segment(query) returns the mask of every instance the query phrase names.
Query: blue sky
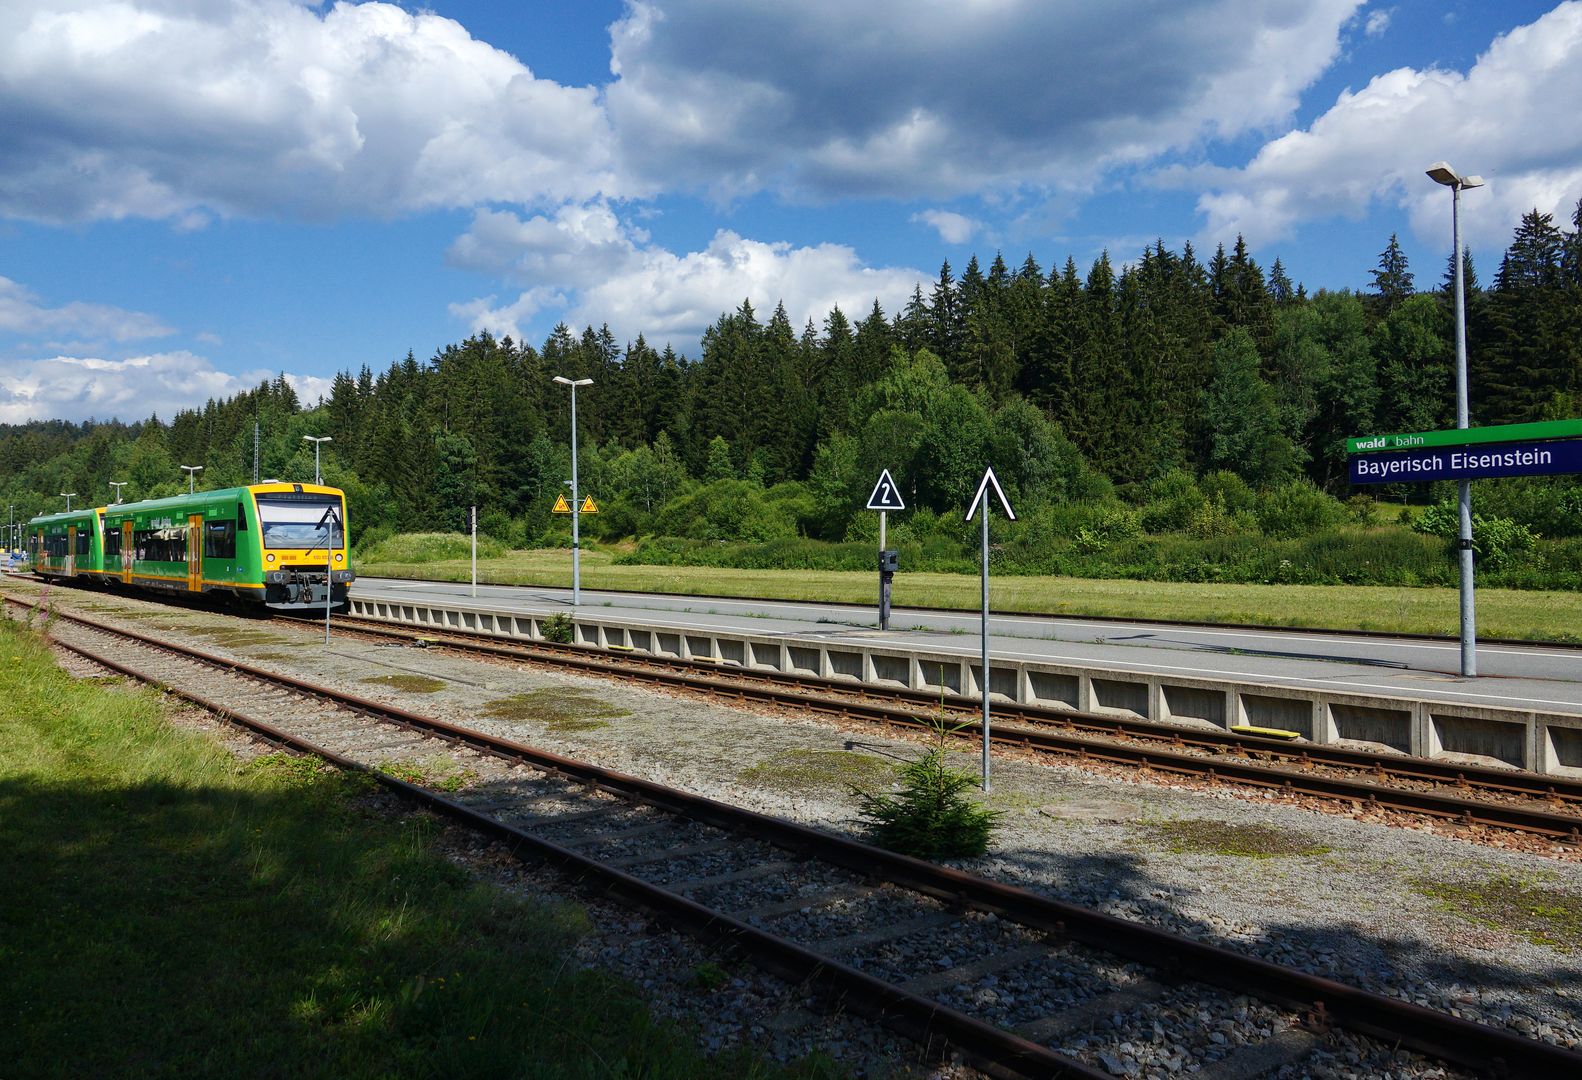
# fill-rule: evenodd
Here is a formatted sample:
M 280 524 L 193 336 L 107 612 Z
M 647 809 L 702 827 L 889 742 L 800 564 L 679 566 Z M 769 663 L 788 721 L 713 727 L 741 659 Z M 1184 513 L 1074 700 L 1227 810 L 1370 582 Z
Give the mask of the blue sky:
M 0 421 L 164 416 L 284 371 L 311 401 L 338 369 L 383 368 L 411 350 L 421 359 L 481 328 L 539 343 L 556 321 L 608 323 L 621 340 L 640 333 L 694 357 L 702 327 L 747 297 L 766 314 L 781 299 L 798 324 L 837 305 L 860 317 L 877 297 L 889 313 L 946 258 L 959 270 L 969 255 L 1087 266 L 1102 249 L 1122 263 L 1156 238 L 1209 252 L 1242 232 L 1265 267 L 1277 257 L 1307 287 L 1361 287 L 1393 231 L 1425 284 L 1437 280 L 1449 249 L 1449 196 L 1422 174 L 1440 157 L 1490 183 L 1466 197 L 1464 222 L 1485 282 L 1521 213 L 1535 206 L 1567 221 L 1582 192 L 1582 3 L 1360 3 L 1356 0 L 1124 0 L 1102 5 L 1023 0 L 802 0 L 590 0 L 580 3 L 307 4 L 288 0 L 7 0 L 0 52 Z

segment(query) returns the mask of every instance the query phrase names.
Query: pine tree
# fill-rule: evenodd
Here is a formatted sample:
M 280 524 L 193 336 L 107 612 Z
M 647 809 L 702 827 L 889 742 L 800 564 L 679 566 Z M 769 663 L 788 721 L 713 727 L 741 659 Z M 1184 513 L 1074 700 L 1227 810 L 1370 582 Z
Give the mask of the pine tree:
M 1524 215 L 1503 258 L 1488 303 L 1489 336 L 1480 349 L 1476 368 L 1480 378 L 1470 396 L 1478 423 L 1519 423 L 1544 419 L 1566 396 L 1570 381 L 1571 343 L 1566 340 L 1568 324 L 1575 324 L 1565 313 L 1563 274 L 1566 239 L 1550 215 L 1534 210 Z
M 937 282 L 929 298 L 926 346 L 949 365 L 953 363 L 961 337 L 959 299 L 949 262 L 945 261 L 942 265 Z
M 1202 408 L 1209 437 L 1209 466 L 1235 472 L 1255 486 L 1273 485 L 1292 477 L 1299 463 L 1298 451 L 1284 431 L 1274 393 L 1261 376 L 1258 352 L 1250 334 L 1243 328 L 1231 329 L 1214 349 L 1214 377 L 1203 394 Z
M 1387 248 L 1380 254 L 1378 269 L 1369 272 L 1374 282 L 1372 286 L 1377 297 L 1376 310 L 1380 317 L 1387 315 L 1394 307 L 1415 294 L 1413 274 L 1408 270 L 1408 260 L 1398 243 L 1397 235 L 1392 233 Z

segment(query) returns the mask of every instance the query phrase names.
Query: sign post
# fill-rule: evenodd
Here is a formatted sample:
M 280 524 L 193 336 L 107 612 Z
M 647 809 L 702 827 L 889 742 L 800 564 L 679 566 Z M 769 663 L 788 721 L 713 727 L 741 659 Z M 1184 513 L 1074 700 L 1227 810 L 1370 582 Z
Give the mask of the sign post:
M 981 637 L 982 646 L 980 687 L 982 698 L 982 790 L 987 794 L 990 789 L 990 753 L 991 731 L 990 708 L 989 587 L 989 512 L 988 497 L 991 486 L 1009 520 L 1016 521 L 1016 516 L 991 467 L 986 470 L 964 520 L 970 522 L 980 506 L 982 507 L 981 582 L 982 606 Z
M 888 470 L 884 468 L 866 504 L 866 509 L 877 510 L 880 514 L 879 563 L 880 588 L 879 595 L 879 626 L 882 631 L 888 631 L 891 591 L 894 573 L 898 566 L 898 553 L 887 549 L 886 539 L 887 515 L 888 510 L 904 510 L 905 506 L 899 490 Z
M 476 599 L 477 593 L 477 508 L 474 504 L 470 509 L 471 553 L 471 596 Z
M 1452 430 L 1352 437 L 1347 440 L 1350 482 L 1356 484 L 1453 480 L 1458 482 L 1461 642 L 1461 674 L 1467 677 L 1476 676 L 1473 547 L 1469 489 L 1470 480 L 1530 475 L 1582 474 L 1582 419 L 1576 419 L 1472 428 L 1467 426 L 1463 384 L 1458 405 L 1458 427 Z
M 329 507 L 319 521 L 319 526 L 326 529 L 326 579 L 325 644 L 330 645 L 330 627 L 333 591 L 334 530 L 339 520 L 334 507 Z

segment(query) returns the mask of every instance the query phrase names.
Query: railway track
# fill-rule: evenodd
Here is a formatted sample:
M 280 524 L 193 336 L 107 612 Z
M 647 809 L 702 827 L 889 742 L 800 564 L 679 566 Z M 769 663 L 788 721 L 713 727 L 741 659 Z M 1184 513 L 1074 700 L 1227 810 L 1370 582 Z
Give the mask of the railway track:
M 1343 803 L 1406 812 L 1448 822 L 1511 830 L 1582 846 L 1582 781 L 1516 770 L 1492 768 L 1313 744 L 1288 744 L 1231 733 L 1108 716 L 996 702 L 992 741 L 1001 746 L 1310 796 Z M 796 709 L 904 728 L 926 725 L 941 708 L 965 738 L 978 738 L 982 729 L 976 701 L 898 689 L 880 691 L 824 678 L 777 672 L 762 672 L 569 644 L 487 641 L 463 634 L 398 630 L 378 621 L 342 616 L 335 625 L 384 638 L 438 646 L 501 659 L 538 663 L 747 703 Z
M 493 837 L 518 856 L 543 858 L 701 938 L 722 943 L 788 980 L 819 986 L 843 1004 L 937 1048 L 949 1048 L 999 1076 L 1112 1076 L 1131 1031 L 1147 1029 L 1166 1010 L 1197 1017 L 1171 1059 L 1203 1076 L 1254 1077 L 1284 1068 L 1303 1076 L 1343 1032 L 1376 1038 L 1374 1065 L 1387 1063 L 1398 1045 L 1480 1072 L 1498 1075 L 1577 1075 L 1582 1054 L 1016 888 L 625 775 L 76 615 L 56 612 L 50 629 L 57 642 L 93 662 L 191 700 L 275 744 L 361 771 L 437 812 Z M 377 771 L 377 762 L 439 740 L 484 767 L 485 777 L 464 792 L 449 796 Z M 986 1005 L 974 987 L 1015 974 L 1018 1009 Z

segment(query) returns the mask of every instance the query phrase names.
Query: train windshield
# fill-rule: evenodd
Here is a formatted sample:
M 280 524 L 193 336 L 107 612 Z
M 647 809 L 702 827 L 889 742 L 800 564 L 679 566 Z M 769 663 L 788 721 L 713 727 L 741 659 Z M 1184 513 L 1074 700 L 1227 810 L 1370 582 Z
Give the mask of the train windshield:
M 334 496 L 294 493 L 289 495 L 257 496 L 263 544 L 267 548 L 289 548 L 293 549 L 324 548 L 328 538 L 329 546 L 337 548 L 344 546 L 343 515 L 340 500 Z M 333 510 L 333 522 L 326 517 Z

